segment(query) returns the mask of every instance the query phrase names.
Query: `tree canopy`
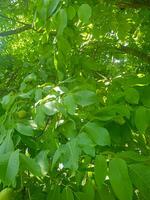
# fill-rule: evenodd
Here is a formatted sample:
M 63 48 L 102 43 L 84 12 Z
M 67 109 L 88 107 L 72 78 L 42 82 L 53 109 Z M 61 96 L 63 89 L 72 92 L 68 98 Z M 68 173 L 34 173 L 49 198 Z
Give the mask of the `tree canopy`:
M 149 200 L 150 188 L 150 4 L 149 0 L 76 0 L 6 0 L 0 2 L 0 190 L 0 200 L 13 198 L 20 200 L 26 199 L 33 200 L 86 200 Z

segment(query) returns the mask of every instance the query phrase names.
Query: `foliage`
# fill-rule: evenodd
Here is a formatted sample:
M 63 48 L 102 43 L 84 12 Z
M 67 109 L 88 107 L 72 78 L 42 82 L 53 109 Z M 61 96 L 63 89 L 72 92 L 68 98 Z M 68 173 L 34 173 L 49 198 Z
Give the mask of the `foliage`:
M 89 0 L 85 1 L 57 0 L 12 0 L 0 1 L 0 61 L 1 65 L 0 76 L 0 186 L 0 199 L 27 199 L 32 200 L 37 199 L 82 200 L 86 199 L 95 200 L 99 199 L 104 200 L 137 200 L 148 200 L 150 192 L 150 89 L 150 56 L 149 52 L 150 44 L 149 36 L 150 6 L 149 1 L 133 0 L 111 0 Z

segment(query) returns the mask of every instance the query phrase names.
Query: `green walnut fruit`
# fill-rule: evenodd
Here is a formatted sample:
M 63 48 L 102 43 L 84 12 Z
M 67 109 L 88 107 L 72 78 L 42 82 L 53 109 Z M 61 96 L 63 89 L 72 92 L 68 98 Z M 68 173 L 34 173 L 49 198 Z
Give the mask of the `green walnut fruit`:
M 27 114 L 28 113 L 24 110 L 21 110 L 17 112 L 18 117 L 21 119 L 25 118 Z
M 10 188 L 7 188 L 3 189 L 0 193 L 0 200 L 12 200 L 13 192 L 14 191 Z

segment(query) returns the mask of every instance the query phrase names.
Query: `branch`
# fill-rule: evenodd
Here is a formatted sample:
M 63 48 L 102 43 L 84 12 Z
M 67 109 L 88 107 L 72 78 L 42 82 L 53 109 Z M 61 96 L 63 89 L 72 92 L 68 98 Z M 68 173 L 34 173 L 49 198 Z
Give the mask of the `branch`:
M 22 27 L 17 28 L 13 30 L 5 31 L 7 32 L 2 32 L 0 33 L 0 37 L 5 37 L 11 35 L 17 34 L 25 31 L 31 29 L 33 29 L 32 24 L 27 24 Z
M 119 3 L 116 3 L 116 7 L 117 6 L 121 9 L 126 9 L 130 8 L 135 9 L 146 8 L 150 8 L 150 3 L 142 2 L 144 3 L 135 3 L 137 2 L 133 3 L 121 2 L 117 2 Z
M 118 48 L 121 52 L 134 56 L 148 63 L 150 63 L 150 54 L 145 53 L 140 51 L 140 50 L 126 46 L 120 46 L 122 47 Z

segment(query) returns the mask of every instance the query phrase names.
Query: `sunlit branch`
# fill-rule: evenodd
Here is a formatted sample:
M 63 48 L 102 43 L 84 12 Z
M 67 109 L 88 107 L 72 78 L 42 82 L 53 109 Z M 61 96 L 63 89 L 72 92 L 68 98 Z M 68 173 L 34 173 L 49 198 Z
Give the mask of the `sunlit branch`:
M 16 28 L 16 29 L 3 32 L 0 33 L 0 37 L 5 37 L 11 35 L 17 34 L 23 32 L 27 30 L 32 29 L 32 24 L 26 24 L 28 25 L 24 25 L 23 27 Z

